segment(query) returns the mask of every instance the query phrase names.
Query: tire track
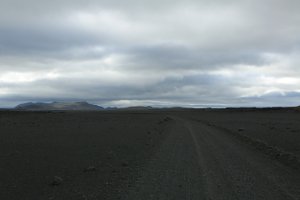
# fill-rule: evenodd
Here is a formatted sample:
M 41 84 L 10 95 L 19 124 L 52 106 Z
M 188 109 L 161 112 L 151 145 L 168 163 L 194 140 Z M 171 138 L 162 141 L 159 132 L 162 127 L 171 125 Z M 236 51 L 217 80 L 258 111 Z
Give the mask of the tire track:
M 197 157 L 194 147 L 192 144 L 192 140 L 188 134 L 186 129 L 181 123 L 177 123 L 173 121 L 171 129 L 169 129 L 169 134 L 159 149 L 150 161 L 147 167 L 140 172 L 141 176 L 136 182 L 135 186 L 129 190 L 128 194 L 122 199 L 135 200 L 145 199 L 149 200 L 154 199 L 160 199 L 164 200 L 168 199 L 181 200 L 186 200 L 205 199 L 202 180 L 200 177 L 202 176 L 196 157 Z
M 197 150 L 200 162 L 199 163 L 204 170 L 210 169 L 214 169 L 214 174 L 219 174 L 216 176 L 210 176 L 206 178 L 206 180 L 208 195 L 213 197 L 213 199 L 286 199 L 299 199 L 299 173 L 293 170 L 287 169 L 282 166 L 272 163 L 271 166 L 268 158 L 261 156 L 228 137 L 227 135 L 215 129 L 204 124 L 196 123 L 191 121 L 180 119 L 181 122 L 185 124 L 193 139 L 195 147 Z M 213 186 L 212 182 L 216 184 L 227 185 L 222 191 Z M 280 184 L 276 179 L 278 177 L 285 177 L 284 184 Z M 224 195 L 216 195 L 222 193 Z
M 219 130 L 202 123 L 187 119 L 174 116 L 167 131 L 168 135 L 144 169 L 138 172 L 141 176 L 136 182 L 134 186 L 128 189 L 128 193 L 121 199 L 132 200 L 148 199 L 196 200 L 200 199 L 209 200 L 295 200 L 300 199 L 299 188 L 300 183 L 299 172 L 271 160 L 266 156 L 244 145 L 237 139 L 231 137 Z

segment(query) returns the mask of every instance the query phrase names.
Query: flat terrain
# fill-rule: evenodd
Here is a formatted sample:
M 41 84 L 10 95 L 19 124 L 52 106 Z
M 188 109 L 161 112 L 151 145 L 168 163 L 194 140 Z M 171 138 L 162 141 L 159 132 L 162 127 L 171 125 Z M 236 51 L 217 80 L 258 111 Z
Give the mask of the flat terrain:
M 300 148 L 300 112 L 290 109 L 270 110 L 239 110 L 233 109 L 213 110 L 180 109 L 176 110 L 116 111 L 82 112 L 22 112 L 0 111 L 0 200 L 31 200 L 70 199 L 74 200 L 113 199 L 139 200 L 143 199 L 182 200 L 195 200 L 202 199 L 212 200 L 225 199 L 232 200 L 237 199 L 248 200 L 252 199 L 271 200 L 300 200 L 300 170 L 299 166 Z

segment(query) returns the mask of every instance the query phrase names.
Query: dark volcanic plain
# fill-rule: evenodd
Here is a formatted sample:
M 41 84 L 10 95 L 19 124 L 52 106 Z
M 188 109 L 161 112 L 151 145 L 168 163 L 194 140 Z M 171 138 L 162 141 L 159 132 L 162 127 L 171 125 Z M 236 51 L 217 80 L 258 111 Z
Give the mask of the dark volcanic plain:
M 156 109 L 151 110 L 125 110 L 85 112 L 76 111 L 53 112 L 0 111 L 0 200 L 77 200 L 113 199 L 140 200 L 156 199 L 169 200 L 201 200 L 235 199 L 248 200 L 252 199 L 271 200 L 300 200 L 300 112 L 295 109 L 190 109 Z

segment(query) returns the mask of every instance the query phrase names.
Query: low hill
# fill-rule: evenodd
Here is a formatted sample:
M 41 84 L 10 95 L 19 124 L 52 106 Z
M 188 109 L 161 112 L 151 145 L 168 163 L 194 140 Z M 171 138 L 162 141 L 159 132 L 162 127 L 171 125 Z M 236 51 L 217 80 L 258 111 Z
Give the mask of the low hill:
M 43 103 L 36 103 L 31 102 L 27 103 L 21 104 L 15 107 L 16 110 L 30 110 L 34 111 L 51 110 L 102 110 L 103 108 L 99 106 L 91 104 L 87 102 L 61 102 Z

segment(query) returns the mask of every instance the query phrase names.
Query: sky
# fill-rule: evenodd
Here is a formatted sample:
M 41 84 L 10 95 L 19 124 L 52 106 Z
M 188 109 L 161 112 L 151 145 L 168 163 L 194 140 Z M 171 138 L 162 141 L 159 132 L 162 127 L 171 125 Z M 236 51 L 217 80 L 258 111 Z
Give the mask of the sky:
M 300 104 L 300 0 L 150 0 L 34 0 L 0 0 L 0 107 L 12 107 L 23 102 L 80 101 L 87 101 L 98 105 L 123 107 L 130 106 L 151 106 L 218 107 L 241 106 L 295 106 Z

